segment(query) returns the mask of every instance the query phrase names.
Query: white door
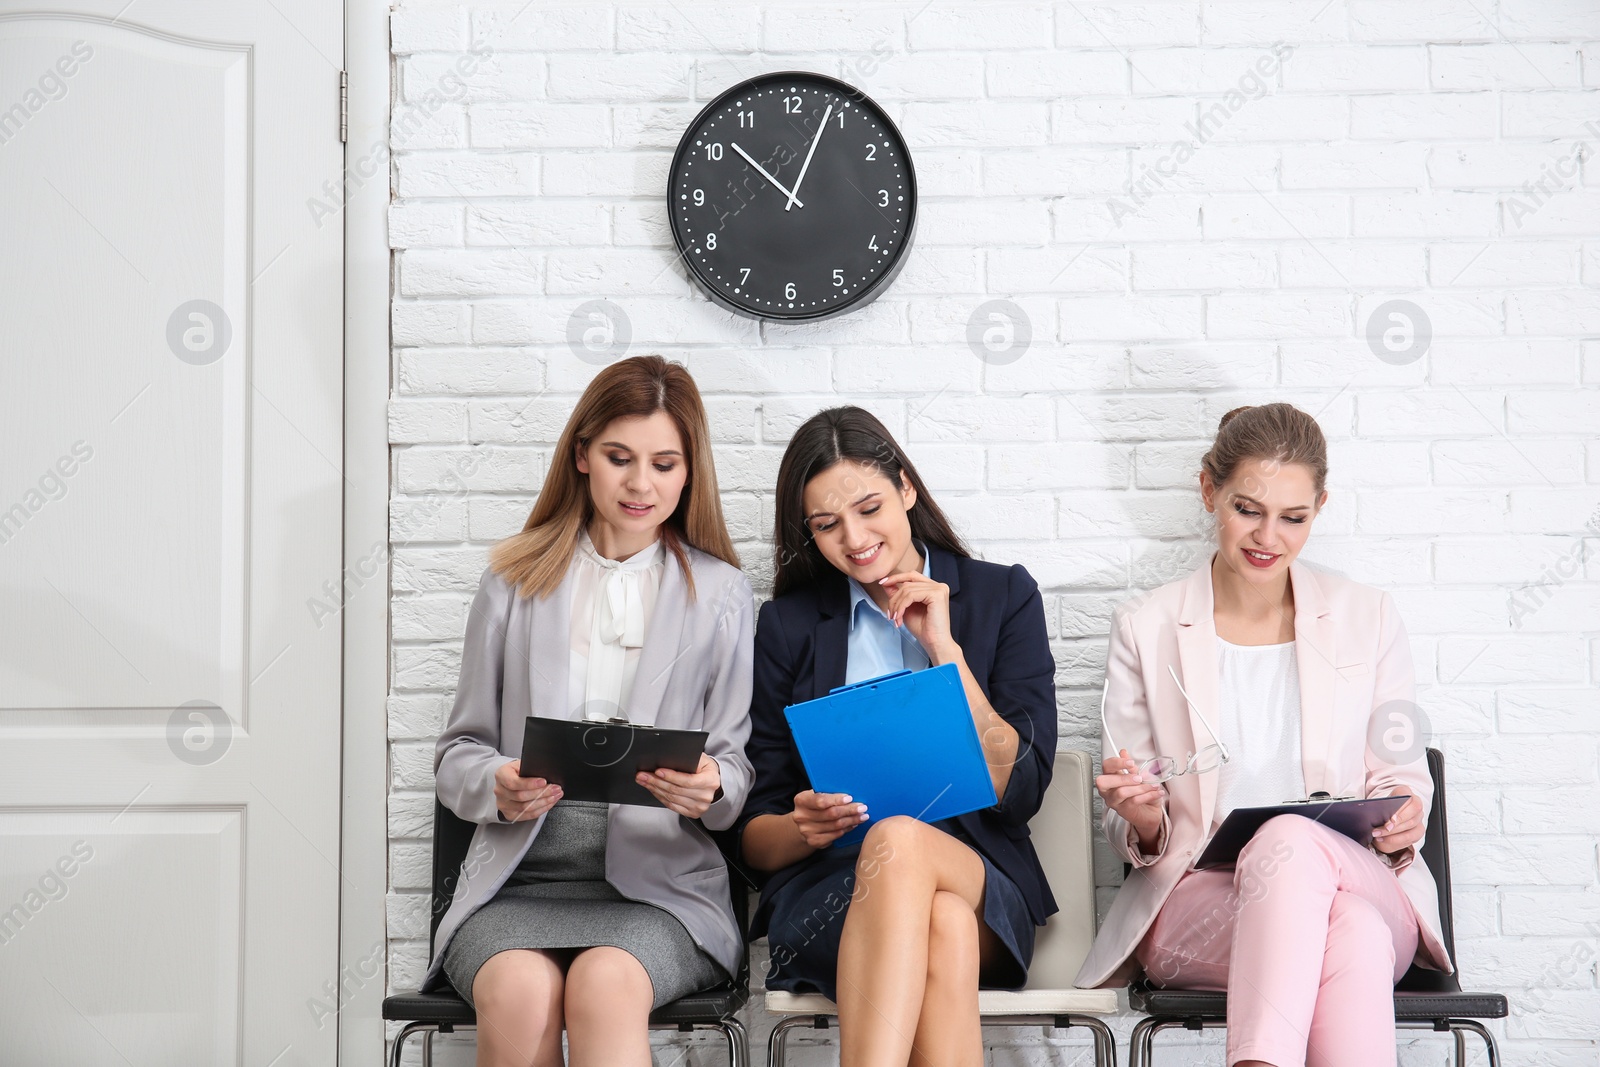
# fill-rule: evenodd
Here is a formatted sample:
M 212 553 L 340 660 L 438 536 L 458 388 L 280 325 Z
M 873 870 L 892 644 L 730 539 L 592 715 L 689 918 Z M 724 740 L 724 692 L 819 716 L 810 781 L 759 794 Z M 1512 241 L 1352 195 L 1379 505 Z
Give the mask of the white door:
M 342 236 L 335 198 L 342 166 L 338 100 L 343 11 L 328 1 L 5 0 L 0 5 L 0 1006 L 0 1062 L 31 1066 L 333 1064 L 341 993 L 338 980 L 342 358 Z

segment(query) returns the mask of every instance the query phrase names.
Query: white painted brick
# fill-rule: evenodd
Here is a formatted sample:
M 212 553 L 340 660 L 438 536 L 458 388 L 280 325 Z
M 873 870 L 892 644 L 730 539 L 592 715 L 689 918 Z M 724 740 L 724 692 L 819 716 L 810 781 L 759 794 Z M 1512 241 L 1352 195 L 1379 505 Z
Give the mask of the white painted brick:
M 465 296 L 539 292 L 542 284 L 541 256 L 528 249 L 510 249 L 502 251 L 465 250 L 443 251 L 407 251 L 400 255 L 400 293 L 405 296 Z
M 391 444 L 458 443 L 465 440 L 467 406 L 459 401 L 437 400 L 394 399 L 389 402 L 388 413 L 389 440 Z
M 540 56 L 514 53 L 493 53 L 480 58 L 472 53 L 448 54 L 423 53 L 409 57 L 401 67 L 402 100 L 408 103 L 426 104 L 426 93 L 442 92 L 454 103 L 486 100 L 529 100 L 543 97 L 546 72 L 544 59 Z
M 1134 195 L 1146 195 L 1157 190 L 1171 193 L 1192 192 L 1251 191 L 1274 187 L 1278 172 L 1278 149 L 1270 147 L 1210 143 L 1202 146 L 1190 156 L 1180 145 L 1134 150 L 1131 161 L 1132 174 L 1130 187 Z
M 1349 234 L 1349 199 L 1342 196 L 1306 194 L 1279 194 L 1268 196 L 1252 193 L 1241 195 L 1220 195 L 1206 197 L 1203 202 L 1204 232 L 1207 239 L 1251 239 L 1274 238 L 1289 240 L 1340 237 Z
M 1382 287 L 1400 289 L 1420 288 L 1426 280 L 1426 258 L 1424 249 L 1413 243 L 1384 242 L 1375 240 L 1347 241 L 1318 240 L 1314 243 L 1299 241 L 1281 246 L 1279 253 L 1283 285 L 1288 288 L 1329 288 Z
M 1283 65 L 1283 87 L 1292 92 L 1345 91 L 1419 91 L 1427 87 L 1427 52 L 1423 47 L 1325 46 L 1307 44 L 1296 48 Z M 1296 40 L 1292 34 L 1285 40 Z M 1333 15 L 1330 10 L 1323 18 Z
M 474 245 L 604 245 L 610 230 L 610 214 L 604 204 L 529 198 L 512 200 L 477 202 L 468 207 L 466 227 L 468 243 Z
M 924 402 L 915 402 L 909 415 L 910 441 L 965 441 L 977 438 L 995 441 L 1042 441 L 1051 439 L 1054 422 L 1052 403 L 1045 397 L 996 397 L 936 395 Z
M 1068 94 L 1098 95 L 1119 93 L 1129 85 L 1129 62 L 1122 54 L 1083 51 L 1066 54 L 1027 52 L 992 55 L 986 58 L 984 80 L 988 95 L 995 97 L 1050 97 Z M 1134 91 L 1141 91 L 1136 83 Z
M 1370 386 L 1392 389 L 1424 384 L 1427 374 L 1427 363 L 1421 360 L 1404 366 L 1392 365 L 1377 359 L 1364 339 L 1359 340 L 1285 341 L 1280 347 L 1281 380 L 1286 385 L 1301 387 L 1327 387 L 1340 388 Z
M 466 147 L 469 141 L 466 107 L 446 105 L 441 98 L 430 98 L 428 102 L 420 106 L 403 105 L 398 109 L 390 126 L 389 143 L 391 150 L 397 152 L 419 149 L 453 149 Z M 375 154 L 366 169 L 378 172 L 378 158 Z
M 986 393 L 997 394 L 1012 392 L 1057 392 L 1089 388 L 1114 390 L 1128 385 L 1127 351 L 1117 344 L 1050 344 L 1036 339 L 1025 354 L 1014 362 L 1006 364 L 986 364 L 983 370 L 983 388 Z
M 995 195 L 1053 195 L 1063 188 L 1069 188 L 1081 195 L 1089 193 L 1114 193 L 1122 190 L 1127 182 L 1127 153 L 1121 150 L 1066 147 L 1044 147 L 1031 149 L 994 149 L 981 152 L 982 186 L 984 192 Z M 928 184 L 922 183 L 919 164 L 919 182 L 925 190 Z
M 1442 41 L 1491 40 L 1500 37 L 1499 30 L 1474 0 L 1409 0 L 1405 3 L 1394 3 L 1389 0 L 1349 0 L 1348 5 L 1351 34 L 1354 40 L 1394 42 L 1401 41 Z
M 585 50 L 609 47 L 615 35 L 607 8 L 590 5 L 525 4 L 519 1 L 515 3 L 476 7 L 471 12 L 471 37 L 474 47 L 489 47 L 499 51 L 529 51 L 542 53 L 563 50 Z
M 1547 90 L 1542 91 L 1499 93 L 1502 136 L 1510 138 L 1532 137 L 1569 139 L 1584 136 L 1586 131 L 1592 143 L 1594 134 L 1585 124 L 1594 120 L 1587 93 Z
M 468 110 L 472 146 L 492 149 L 573 147 L 578 148 L 601 148 L 611 145 L 611 110 L 599 104 L 549 103 L 518 102 L 513 104 L 486 102 L 471 106 Z
M 1061 199 L 1052 206 L 1053 224 L 1052 236 L 1057 242 L 1173 240 L 1198 240 L 1201 236 L 1201 197 L 1185 194 L 1170 195 L 1158 193 L 1145 199 L 1118 197 L 1092 200 L 1078 199 Z
M 1124 295 L 1113 297 L 1084 296 L 1064 298 L 1059 303 L 1059 338 L 1064 341 L 1109 340 L 1157 340 L 1194 338 L 1202 333 L 1203 299 L 1195 296 Z
M 461 302 L 432 302 L 402 301 L 393 304 L 391 316 L 391 340 L 397 346 L 437 345 L 467 343 L 470 339 L 470 307 Z
M 1343 138 L 1347 129 L 1349 106 L 1344 98 L 1333 96 L 1277 96 L 1246 97 L 1239 106 L 1231 106 L 1232 96 L 1219 101 L 1200 100 L 1198 118 L 1192 129 L 1200 139 L 1214 139 L 1221 142 L 1236 141 L 1323 141 Z
M 1285 41 L 1340 41 L 1345 39 L 1345 29 L 1341 2 L 1329 4 L 1326 0 L 1244 0 L 1240 2 L 1205 5 L 1202 38 L 1208 44 L 1270 43 Z
M 1574 44 L 1496 44 L 1464 45 L 1437 44 L 1429 46 L 1429 83 L 1435 90 L 1450 90 L 1578 87 L 1581 83 L 1580 47 Z
M 1411 144 L 1385 145 L 1370 143 L 1346 142 L 1332 145 L 1285 145 L 1282 149 L 1282 179 L 1284 189 L 1372 189 L 1381 188 L 1418 189 L 1425 184 L 1426 146 Z
M 1132 90 L 1135 95 L 1223 94 L 1232 91 L 1259 96 L 1263 86 L 1278 87 L 1278 72 L 1284 60 L 1269 47 L 1204 47 L 1200 48 L 1143 48 L 1128 54 L 1132 67 Z
M 1468 286 L 1474 287 L 1553 286 L 1570 285 L 1576 278 L 1579 259 L 1577 246 L 1533 240 L 1484 243 L 1453 243 L 1433 245 L 1428 250 L 1428 281 L 1435 287 Z
M 463 242 L 463 210 L 459 204 L 422 202 L 401 202 L 390 205 L 388 223 L 391 248 L 432 247 L 460 246 Z
M 1496 203 L 1491 195 L 1466 193 L 1435 193 L 1430 195 L 1357 195 L 1352 198 L 1353 235 L 1358 236 L 1417 237 L 1489 236 L 1496 232 Z
M 1491 385 L 1571 383 L 1576 377 L 1576 352 L 1571 341 L 1507 339 L 1446 339 L 1437 339 L 1432 348 L 1430 378 L 1435 384 L 1472 385 Z
M 1245 381 L 1268 383 L 1278 380 L 1279 362 L 1276 347 L 1269 343 L 1208 343 L 1201 344 L 1157 346 L 1134 346 L 1130 356 L 1131 382 L 1135 387 L 1186 390 L 1224 388 Z
M 620 101 L 661 101 L 689 99 L 693 64 L 687 57 L 671 54 L 636 53 L 611 55 L 601 64 L 586 56 L 555 55 L 549 58 L 548 96 L 552 99 L 565 100 Z
M 1119 0 L 1089 0 L 1070 4 L 1059 12 L 1055 28 L 1055 42 L 1058 47 L 1113 48 L 1153 45 L 1197 45 L 1200 41 L 1200 4 L 1194 0 L 1175 2 L 1140 2 L 1124 3 Z
M 618 7 L 616 13 L 616 46 L 623 52 L 655 52 L 670 53 L 684 50 L 687 41 L 694 51 L 755 51 L 759 46 L 761 11 L 757 6 L 740 7 L 724 4 L 633 4 Z
M 988 3 L 980 6 L 963 3 L 934 3 L 916 13 L 908 23 L 909 46 L 914 49 L 1018 49 L 1038 47 L 1050 37 L 1053 22 L 1049 8 L 1036 4 Z
M 463 11 L 454 5 L 431 8 L 408 6 L 390 12 L 390 50 L 397 55 L 428 51 L 456 52 L 465 48 L 467 20 Z
M 1510 39 L 1583 37 L 1592 38 L 1600 35 L 1600 13 L 1592 5 L 1576 0 L 1501 0 L 1499 7 L 1500 28 Z
M 1506 333 L 1513 334 L 1549 335 L 1588 334 L 1600 332 L 1600 289 L 1561 289 L 1557 290 L 1517 290 L 1506 294 Z
M 984 90 L 983 57 L 959 52 L 917 52 L 898 55 L 884 55 L 874 63 L 874 69 L 861 86 L 872 98 L 879 101 L 948 100 L 980 97 Z
M 828 53 L 861 51 L 871 53 L 878 47 L 900 52 L 904 47 L 906 10 L 896 4 L 870 4 L 824 6 L 774 6 L 765 13 L 763 31 L 763 48 L 795 52 L 819 51 Z
M 1316 337 L 1347 334 L 1351 327 L 1349 298 L 1336 294 L 1279 292 L 1254 294 L 1223 294 L 1206 297 L 1206 327 L 1208 336 L 1219 338 Z
M 1504 438 L 1489 440 L 1439 440 L 1432 444 L 1434 482 L 1440 485 L 1460 485 L 1513 484 L 1521 482 L 1582 483 L 1584 474 L 1584 456 L 1581 442 L 1525 440 L 1519 442 Z M 1552 515 L 1539 513 L 1531 531 L 1526 523 L 1517 521 L 1517 494 L 1513 491 L 1514 528 L 1529 532 L 1541 532 L 1559 528 Z
M 670 153 L 640 152 L 563 153 L 553 152 L 544 157 L 543 193 L 556 196 L 663 196 L 666 188 Z
M 1210 242 L 1197 245 L 1178 244 L 1135 249 L 1132 260 L 1132 286 L 1136 290 L 1212 291 L 1233 288 L 1253 289 L 1274 287 L 1277 281 L 1277 262 L 1269 248 L 1253 245 L 1228 245 Z
M 443 349 L 435 351 L 412 351 L 399 353 L 397 382 L 403 395 L 449 394 L 456 395 L 537 391 L 543 383 L 542 367 L 532 355 L 514 350 Z
M 1123 291 L 1128 284 L 1128 255 L 1124 250 L 1113 248 L 1078 248 L 1049 246 L 1044 248 L 1008 248 L 986 252 L 984 258 L 989 291 L 1005 293 L 1055 293 L 1064 289 L 1076 291 L 1095 290 Z M 1039 326 L 1046 327 L 1047 321 L 1040 321 Z
M 1050 141 L 1057 143 L 1120 145 L 1140 145 L 1147 142 L 1167 142 L 1187 140 L 1194 136 L 1189 128 L 1196 118 L 1194 104 L 1182 99 L 1146 98 L 1080 97 L 1054 103 L 1050 106 Z
M 1595 8 L 1562 0 L 1314 0 L 1254 0 L 963 4 L 945 0 L 817 9 L 794 5 L 504 4 L 407 3 L 392 16 L 400 98 L 390 135 L 395 173 L 391 533 L 390 846 L 391 982 L 415 986 L 425 965 L 432 742 L 451 704 L 464 617 L 492 544 L 524 525 L 572 405 L 601 368 L 574 356 L 564 340 L 573 313 L 588 298 L 610 298 L 630 320 L 632 353 L 658 351 L 691 368 L 706 398 L 729 529 L 760 595 L 771 585 L 772 485 L 785 440 L 826 405 L 862 403 L 906 443 L 932 489 L 983 558 L 1024 562 L 1045 589 L 1063 744 L 1093 749 L 1109 612 L 1130 594 L 1187 575 L 1210 556 L 1212 520 L 1198 504 L 1195 469 L 1225 410 L 1284 399 L 1312 412 L 1330 439 L 1330 496 L 1303 558 L 1393 592 L 1407 626 L 1435 741 L 1450 751 L 1459 951 L 1465 974 L 1510 993 L 1516 1014 L 1498 1029 L 1508 1060 L 1593 1067 L 1593 970 L 1580 988 L 1547 979 L 1540 963 L 1589 936 L 1540 912 L 1587 907 L 1595 888 L 1597 601 L 1600 589 L 1600 269 L 1600 196 L 1556 167 L 1600 144 L 1585 86 L 1600 86 Z M 667 163 L 686 125 L 713 94 L 766 69 L 839 75 L 879 99 L 912 140 L 924 211 L 908 264 L 883 300 L 823 324 L 763 324 L 716 308 L 677 269 L 663 201 Z M 1401 367 L 1376 359 L 1363 336 L 1376 307 L 1398 297 L 1427 309 L 1434 335 L 1425 356 Z M 994 297 L 1021 304 L 1034 333 L 1020 359 L 986 363 L 965 341 L 973 310 Z M 987 1058 L 1014 1067 L 1086 1056 L 1084 1039 L 988 1033 Z M 1176 1064 L 1216 1061 L 1221 1038 L 1170 1038 Z M 1403 1038 L 1400 1063 L 1442 1067 L 1447 1042 Z M 1104 910 L 1121 866 L 1097 847 L 1097 903 Z M 471 1040 L 440 1043 L 441 1062 L 469 1062 Z M 832 1062 L 827 1042 L 807 1044 L 802 1062 Z M 1524 785 L 1541 774 L 1566 788 Z
M 1050 138 L 1050 110 L 1045 104 L 1038 102 L 986 101 L 978 103 L 957 100 L 937 102 L 914 102 L 906 105 L 900 129 L 912 152 L 924 147 L 991 146 L 1009 147 L 1045 144 Z
M 1352 97 L 1350 101 L 1350 136 L 1359 140 L 1446 140 L 1478 136 L 1495 125 L 1497 114 L 1495 93 L 1487 92 L 1475 93 L 1433 93 L 1366 95 Z
M 457 152 L 421 154 L 407 153 L 398 159 L 398 192 L 401 197 L 440 197 L 507 196 L 530 194 L 537 190 L 539 158 L 531 154 L 475 155 Z
M 1131 453 L 1123 448 L 1091 443 L 1065 443 L 1049 445 L 1001 445 L 989 449 L 988 488 L 997 491 L 1021 491 L 1092 488 L 1118 489 L 1127 485 L 1131 468 Z

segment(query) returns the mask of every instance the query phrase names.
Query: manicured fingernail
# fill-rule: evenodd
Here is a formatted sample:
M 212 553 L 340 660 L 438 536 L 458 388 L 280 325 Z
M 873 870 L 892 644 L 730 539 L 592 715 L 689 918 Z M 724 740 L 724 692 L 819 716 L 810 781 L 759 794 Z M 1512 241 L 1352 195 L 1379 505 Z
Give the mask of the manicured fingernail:
M 841 803 L 847 804 L 852 802 L 852 797 L 847 794 L 841 794 Z

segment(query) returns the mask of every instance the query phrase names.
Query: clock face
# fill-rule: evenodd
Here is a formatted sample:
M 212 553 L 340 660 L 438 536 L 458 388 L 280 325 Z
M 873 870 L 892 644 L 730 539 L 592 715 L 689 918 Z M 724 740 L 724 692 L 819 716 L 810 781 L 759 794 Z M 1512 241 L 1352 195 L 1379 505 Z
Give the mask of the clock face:
M 902 138 L 885 113 L 856 89 L 834 79 L 806 72 L 764 75 L 725 91 L 695 119 L 680 142 L 669 177 L 669 209 L 675 239 L 692 276 L 717 303 L 743 314 L 778 320 L 818 320 L 858 307 L 876 297 L 902 266 L 914 227 L 916 204 L 914 172 Z

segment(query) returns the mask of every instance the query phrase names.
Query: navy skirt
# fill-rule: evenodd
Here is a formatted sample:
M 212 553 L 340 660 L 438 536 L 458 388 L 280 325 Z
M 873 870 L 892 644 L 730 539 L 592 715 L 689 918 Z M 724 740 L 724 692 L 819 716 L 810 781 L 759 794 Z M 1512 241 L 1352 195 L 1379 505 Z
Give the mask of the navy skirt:
M 857 877 L 856 868 L 862 847 L 858 845 L 828 850 L 779 889 L 771 901 L 766 933 L 771 960 L 764 984 L 768 990 L 791 992 L 818 992 L 835 1001 L 837 963 L 841 934 Z M 1036 930 L 1019 888 L 978 851 L 985 868 L 985 888 L 982 917 L 1005 951 L 980 975 L 980 989 L 1020 989 L 1025 983 L 1033 952 Z M 970 845 L 956 824 L 943 822 L 935 825 Z

